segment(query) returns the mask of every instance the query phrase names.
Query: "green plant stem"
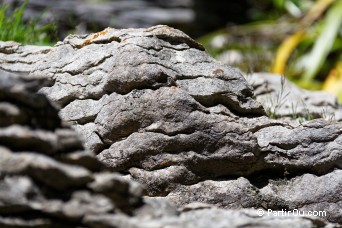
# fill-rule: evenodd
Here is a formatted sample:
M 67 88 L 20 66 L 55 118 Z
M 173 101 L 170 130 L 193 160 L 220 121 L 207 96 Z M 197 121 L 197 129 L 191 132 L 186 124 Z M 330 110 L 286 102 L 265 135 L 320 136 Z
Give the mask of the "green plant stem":
M 309 81 L 313 79 L 323 64 L 332 47 L 342 23 L 342 0 L 338 0 L 327 13 L 324 23 L 324 27 L 311 52 L 307 58 L 305 62 L 304 69 L 305 69 L 304 78 L 305 81 Z

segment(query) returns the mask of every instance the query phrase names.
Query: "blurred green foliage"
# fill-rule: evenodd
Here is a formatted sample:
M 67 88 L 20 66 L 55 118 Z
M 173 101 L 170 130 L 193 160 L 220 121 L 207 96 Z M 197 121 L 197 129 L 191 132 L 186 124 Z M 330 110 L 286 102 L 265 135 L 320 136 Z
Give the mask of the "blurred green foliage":
M 342 0 L 255 0 L 254 9 L 250 10 L 250 16 L 251 22 L 247 24 L 230 26 L 202 37 L 199 40 L 214 57 L 221 59 L 224 54 L 232 50 L 241 53 L 242 61 L 227 64 L 238 67 L 246 72 L 257 72 L 264 71 L 277 73 L 285 76 L 294 82 L 298 85 L 307 89 L 323 89 L 331 92 L 339 96 L 340 102 L 342 102 L 342 76 L 337 67 L 342 65 Z
M 19 42 L 23 44 L 48 45 L 52 45 L 56 43 L 56 25 L 54 24 L 39 25 L 39 19 L 31 19 L 27 21 L 24 21 L 24 11 L 27 4 L 27 0 L 20 6 L 12 11 L 14 12 L 10 12 L 10 4 L 2 4 L 0 8 L 0 40 L 5 41 L 14 41 Z

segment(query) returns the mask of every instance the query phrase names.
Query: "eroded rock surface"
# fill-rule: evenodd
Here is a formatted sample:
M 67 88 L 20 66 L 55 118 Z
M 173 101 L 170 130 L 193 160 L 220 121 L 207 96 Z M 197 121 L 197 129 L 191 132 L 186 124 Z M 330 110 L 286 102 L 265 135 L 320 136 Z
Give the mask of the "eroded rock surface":
M 33 70 L 35 64 L 39 59 L 44 58 L 47 53 L 51 50 L 51 47 L 43 46 L 38 46 L 28 45 L 24 46 L 19 43 L 10 41 L 11 42 L 6 42 L 0 41 L 0 67 L 5 70 L 15 72 L 20 72 L 27 73 Z
M 0 192 L 0 227 L 73 227 L 87 224 L 87 218 L 112 214 L 121 214 L 128 218 L 127 213 L 131 213 L 134 209 L 142 205 L 142 197 L 143 187 L 136 183 L 126 180 L 119 175 L 107 172 L 92 153 L 83 151 L 83 147 L 76 133 L 71 129 L 62 125 L 58 115 L 58 111 L 47 99 L 44 95 L 36 94 L 37 89 L 42 85 L 41 81 L 24 79 L 4 71 L 0 71 Z
M 61 42 L 36 63 L 30 77 L 39 78 L 46 77 L 50 83 L 39 91 L 61 107 L 60 115 L 64 121 L 70 122 L 82 138 L 87 149 L 93 153 L 113 171 L 128 173 L 128 177 L 146 184 L 148 196 L 166 196 L 179 206 L 198 201 L 232 209 L 252 207 L 279 210 L 283 209 L 314 210 L 323 209 L 327 211 L 326 220 L 342 223 L 341 199 L 342 135 L 342 124 L 334 121 L 314 120 L 302 124 L 289 120 L 273 120 L 267 117 L 263 108 L 253 97 L 253 91 L 239 71 L 214 60 L 204 51 L 202 46 L 180 31 L 164 26 L 158 26 L 146 29 L 126 29 L 122 30 L 108 29 L 98 33 L 85 36 L 70 36 Z M 119 222 L 105 216 L 101 220 L 95 219 L 91 221 L 97 224 Z M 308 186 L 313 186 L 304 191 Z
M 338 121 L 342 121 L 342 106 L 338 104 L 336 96 L 324 91 L 311 91 L 299 88 L 288 80 L 279 76 L 279 75 L 267 73 L 254 73 L 254 74 L 246 76 L 246 79 L 254 89 L 256 100 L 263 104 L 263 105 L 274 117 L 279 118 L 310 119 L 323 118 L 327 120 Z
M 265 226 L 273 226 L 278 223 L 282 227 L 293 225 L 312 227 L 318 224 L 324 227 L 334 227 L 338 225 L 329 223 L 321 219 L 312 217 L 297 218 L 293 216 L 280 218 L 273 216 L 258 217 L 257 210 L 222 210 L 209 205 L 197 203 L 188 205 L 180 211 L 164 199 L 142 199 L 143 188 L 140 184 L 130 181 L 118 174 L 106 172 L 103 166 L 91 153 L 84 151 L 74 131 L 62 125 L 57 115 L 58 110 L 41 94 L 37 95 L 35 91 L 42 85 L 42 81 L 34 81 L 21 78 L 15 75 L 0 70 L 0 113 L 1 117 L 0 140 L 0 227 L 7 227 L 152 227 L 226 227 L 229 223 L 229 227 L 237 227 L 254 224 Z
M 193 185 L 185 185 L 179 186 L 166 197 L 178 205 L 184 205 L 196 201 L 218 206 L 224 208 L 245 208 L 262 207 L 271 210 L 291 210 L 296 209 L 302 212 L 309 211 L 326 212 L 324 218 L 331 221 L 341 221 L 342 198 L 340 193 L 342 189 L 342 170 L 337 170 L 325 175 L 319 176 L 311 174 L 305 174 L 288 180 L 279 178 L 279 179 L 272 180 L 270 175 L 268 178 L 250 178 L 249 180 L 243 177 L 229 180 L 208 180 L 197 183 Z

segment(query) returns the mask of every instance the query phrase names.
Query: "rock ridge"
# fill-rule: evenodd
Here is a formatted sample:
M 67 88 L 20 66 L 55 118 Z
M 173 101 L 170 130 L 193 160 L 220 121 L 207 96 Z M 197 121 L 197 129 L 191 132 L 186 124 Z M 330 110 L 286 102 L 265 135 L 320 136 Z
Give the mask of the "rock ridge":
M 166 197 L 180 207 L 193 202 L 201 202 L 231 209 L 252 208 L 300 210 L 326 210 L 328 215 L 322 219 L 342 224 L 341 176 L 342 158 L 342 125 L 339 121 L 316 119 L 299 124 L 294 120 L 272 119 L 266 116 L 263 106 L 254 99 L 253 89 L 238 70 L 215 60 L 206 53 L 202 46 L 180 31 L 166 26 L 157 26 L 147 29 L 126 29 L 120 30 L 109 28 L 101 32 L 83 36 L 71 35 L 50 50 L 32 66 L 28 78 L 45 78 L 49 82 L 38 91 L 61 108 L 59 114 L 62 120 L 73 125 L 73 129 L 79 134 L 86 148 L 112 171 L 124 173 L 130 178 L 146 185 L 148 197 Z

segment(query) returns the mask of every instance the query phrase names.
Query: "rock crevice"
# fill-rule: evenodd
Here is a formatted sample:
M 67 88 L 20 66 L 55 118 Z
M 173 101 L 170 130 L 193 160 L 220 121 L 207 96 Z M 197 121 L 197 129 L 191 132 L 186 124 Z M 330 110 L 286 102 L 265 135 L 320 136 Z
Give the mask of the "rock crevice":
M 166 26 L 157 26 L 147 29 L 128 29 L 118 30 L 109 28 L 99 33 L 82 36 L 70 36 L 60 42 L 35 63 L 28 78 L 46 78 L 50 82 L 38 91 L 61 108 L 59 114 L 63 121 L 69 122 L 80 136 L 86 148 L 111 170 L 124 173 L 130 178 L 146 185 L 148 197 L 164 196 L 180 206 L 195 202 L 201 202 L 231 209 L 252 208 L 299 210 L 326 210 L 329 215 L 324 218 L 331 222 L 342 223 L 341 205 L 342 155 L 342 126 L 340 122 L 317 119 L 299 124 L 293 120 L 268 118 L 262 105 L 254 99 L 253 89 L 238 70 L 225 65 L 215 60 L 206 53 L 202 47 L 184 33 Z M 45 139 L 48 145 L 60 153 L 63 149 L 53 147 L 59 137 Z M 9 134 L 7 130 L 0 130 L 0 140 L 10 136 L 20 139 L 20 135 Z M 101 224 L 99 217 L 88 217 L 90 223 Z M 91 179 L 81 179 L 79 183 L 97 181 L 93 174 Z M 258 87 L 253 85 L 256 90 L 256 99 L 261 101 Z M 112 222 L 117 220 L 103 216 L 103 221 Z M 82 193 L 76 197 L 88 197 Z M 15 159 L 29 159 L 24 156 Z M 67 171 L 58 170 L 65 175 Z

